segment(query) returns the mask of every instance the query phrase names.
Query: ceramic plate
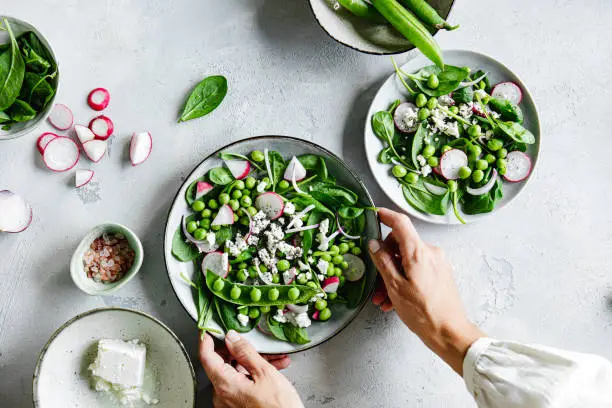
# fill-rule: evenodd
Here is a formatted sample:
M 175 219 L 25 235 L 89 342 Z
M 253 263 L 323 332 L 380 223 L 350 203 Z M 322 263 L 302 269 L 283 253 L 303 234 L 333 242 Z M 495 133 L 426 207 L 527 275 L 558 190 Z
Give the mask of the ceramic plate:
M 392 27 L 388 24 L 374 24 L 351 14 L 340 6 L 336 0 L 309 0 L 312 12 L 319 25 L 335 40 L 344 45 L 364 53 L 382 55 L 402 53 L 416 48 Z M 455 0 L 432 0 L 428 1 L 438 12 L 444 18 L 448 17 Z
M 371 198 L 359 176 L 354 172 L 339 158 L 332 153 L 313 143 L 294 138 L 282 136 L 261 136 L 240 141 L 226 146 L 211 155 L 198 165 L 181 187 L 170 210 L 165 232 L 164 245 L 165 260 L 170 281 L 179 300 L 193 319 L 197 321 L 197 312 L 191 288 L 180 275 L 184 274 L 191 279 L 194 273 L 194 268 L 191 262 L 184 263 L 175 259 L 171 252 L 173 235 L 180 224 L 182 216 L 190 211 L 184 198 L 186 190 L 191 183 L 212 168 L 223 164 L 218 155 L 222 151 L 247 155 L 254 150 L 262 150 L 266 147 L 271 150 L 277 150 L 284 158 L 308 153 L 317 154 L 325 157 L 330 174 L 336 177 L 339 184 L 350 188 L 358 194 L 363 205 L 373 205 Z M 343 305 L 334 305 L 332 318 L 326 323 L 314 324 L 307 329 L 312 342 L 305 345 L 297 345 L 276 340 L 263 334 L 255 329 L 245 335 L 252 343 L 259 352 L 269 354 L 290 353 L 311 348 L 327 340 L 345 328 L 357 315 L 364 305 L 354 309 L 349 309 Z M 380 238 L 380 226 L 376 215 L 372 212 L 367 211 L 366 236 L 372 238 Z M 374 286 L 376 271 L 373 264 L 367 259 L 366 294 L 370 294 Z M 213 320 L 211 327 L 222 331 L 221 327 Z
M 145 382 L 144 388 L 159 400 L 156 408 L 193 408 L 195 404 L 195 374 L 187 353 L 180 341 L 169 328 L 155 318 L 135 310 L 115 308 L 103 308 L 89 311 L 74 317 L 56 331 L 41 352 L 36 368 L 33 384 L 34 406 L 38 408 L 64 408 L 68 407 L 103 408 L 120 406 L 109 394 L 94 391 L 90 386 L 87 367 L 96 357 L 98 340 L 103 339 L 140 340 L 146 345 L 147 351 Z M 148 406 L 145 403 L 134 404 L 135 408 Z
M 472 215 L 462 215 L 466 222 L 473 222 L 496 212 L 510 203 L 522 190 L 528 181 L 533 177 L 540 147 L 540 126 L 536 106 L 528 89 L 518 76 L 503 64 L 489 56 L 471 51 L 458 50 L 444 51 L 444 61 L 448 64 L 458 66 L 467 66 L 474 70 L 481 69 L 489 74 L 490 82 L 494 84 L 503 81 L 512 81 L 519 85 L 523 92 L 523 99 L 520 106 L 524 115 L 524 126 L 536 136 L 536 143 L 528 146 L 527 153 L 532 160 L 532 171 L 529 177 L 524 181 L 516 183 L 503 182 L 503 189 L 504 196 L 492 213 Z M 370 120 L 373 114 L 381 110 L 387 109 L 392 102 L 398 99 L 406 100 L 408 94 L 394 73 L 384 83 L 375 96 L 368 113 L 365 125 L 364 140 L 367 159 L 371 170 L 376 180 L 382 189 L 395 204 L 411 215 L 426 221 L 439 224 L 459 224 L 451 209 L 445 216 L 425 214 L 415 209 L 405 201 L 400 185 L 390 172 L 390 166 L 378 162 L 377 157 L 383 146 L 382 142 L 373 133 Z M 413 73 L 425 66 L 431 65 L 431 61 L 420 55 L 402 66 L 403 71 Z

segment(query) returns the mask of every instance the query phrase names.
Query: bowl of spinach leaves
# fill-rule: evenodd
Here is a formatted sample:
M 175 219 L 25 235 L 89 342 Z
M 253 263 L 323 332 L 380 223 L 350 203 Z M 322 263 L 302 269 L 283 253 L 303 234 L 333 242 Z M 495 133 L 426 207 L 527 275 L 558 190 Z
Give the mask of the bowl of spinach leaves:
M 50 111 L 59 85 L 59 72 L 56 58 L 49 44 L 45 38 L 37 29 L 27 22 L 8 16 L 0 16 L 0 140 L 11 139 L 21 137 L 34 129 L 46 118 Z

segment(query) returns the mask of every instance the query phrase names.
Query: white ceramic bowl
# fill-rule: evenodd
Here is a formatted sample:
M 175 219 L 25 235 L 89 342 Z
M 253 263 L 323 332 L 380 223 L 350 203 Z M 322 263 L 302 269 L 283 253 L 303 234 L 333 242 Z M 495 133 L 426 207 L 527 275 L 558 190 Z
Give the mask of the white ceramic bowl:
M 95 358 L 97 351 L 97 342 L 102 339 L 140 340 L 147 346 L 147 354 L 144 390 L 160 400 L 155 408 L 193 408 L 195 404 L 196 381 L 194 371 L 188 355 L 182 343 L 170 329 L 154 317 L 135 310 L 116 308 L 103 308 L 91 310 L 76 316 L 60 327 L 51 337 L 41 352 L 36 367 L 33 379 L 33 398 L 35 408 L 61 408 L 72 407 L 107 408 L 119 406 L 112 396 L 102 392 L 97 392 L 91 388 L 89 379 L 88 366 Z M 134 407 L 146 407 L 143 402 Z
M 47 49 L 57 66 L 57 73 L 52 82 L 55 85 L 56 91 L 46 108 L 42 111 L 32 120 L 25 122 L 11 125 L 11 129 L 7 131 L 0 129 L 0 141 L 18 138 L 27 134 L 35 130 L 48 116 L 52 108 L 59 89 L 60 73 L 58 60 L 46 38 L 33 26 L 29 23 L 19 19 L 10 16 L 2 15 L 0 18 L 0 22 L 5 18 L 8 20 L 15 35 L 18 36 L 25 32 L 30 31 L 34 32 Z M 7 31 L 0 31 L 0 45 L 9 42 L 9 37 Z
M 512 81 L 519 85 L 523 92 L 523 99 L 520 106 L 524 115 L 524 126 L 535 135 L 536 143 L 528 146 L 527 153 L 532 160 L 532 170 L 530 175 L 526 180 L 516 183 L 503 182 L 503 189 L 504 196 L 491 213 L 472 215 L 461 214 L 467 223 L 472 222 L 494 214 L 514 200 L 533 176 L 540 148 L 541 136 L 539 120 L 536 105 L 528 89 L 518 76 L 500 62 L 489 56 L 472 51 L 458 50 L 452 50 L 443 52 L 445 64 L 459 66 L 467 66 L 474 70 L 481 69 L 487 73 L 492 84 L 504 81 Z M 374 177 L 382 189 L 394 203 L 412 216 L 435 224 L 459 224 L 451 209 L 443 216 L 422 213 L 411 206 L 405 199 L 402 192 L 401 186 L 391 174 L 389 165 L 379 163 L 377 157 L 383 147 L 382 141 L 374 135 L 371 125 L 371 118 L 374 113 L 388 108 L 391 103 L 397 99 L 406 100 L 408 95 L 401 83 L 393 73 L 383 84 L 375 96 L 367 114 L 364 133 L 364 140 L 367 160 Z M 433 64 L 423 56 L 419 55 L 401 67 L 407 73 L 417 72 L 420 68 Z
M 107 295 L 117 291 L 136 275 L 142 265 L 144 253 L 141 241 L 132 230 L 120 224 L 110 223 L 106 223 L 94 227 L 83 239 L 77 247 L 72 257 L 70 265 L 70 271 L 72 279 L 77 287 L 89 295 Z M 93 241 L 105 232 L 112 233 L 122 233 L 126 238 L 130 246 L 135 251 L 135 257 L 133 265 L 123 278 L 113 283 L 105 283 L 97 282 L 90 278 L 88 278 L 83 265 L 83 256 Z

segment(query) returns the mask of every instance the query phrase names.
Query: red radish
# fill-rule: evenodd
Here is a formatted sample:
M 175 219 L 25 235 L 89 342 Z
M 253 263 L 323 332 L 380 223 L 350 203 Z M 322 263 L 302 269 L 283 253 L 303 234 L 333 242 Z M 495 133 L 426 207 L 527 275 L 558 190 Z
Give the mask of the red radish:
M 404 102 L 397 106 L 394 113 L 393 117 L 396 128 L 403 133 L 414 133 L 417 129 L 420 122 L 417 117 L 418 111 L 419 109 L 412 103 L 408 102 Z
M 338 289 L 340 281 L 338 276 L 334 276 L 333 277 L 329 277 L 324 280 L 321 286 L 324 292 L 329 293 L 336 293 Z
M 306 313 L 308 310 L 308 305 L 303 305 L 287 304 L 287 309 L 292 312 L 298 314 L 302 313 Z
M 92 180 L 94 175 L 94 171 L 92 170 L 77 170 L 75 174 L 75 187 L 78 188 L 82 187 L 87 184 Z
M 114 125 L 110 118 L 106 116 L 102 115 L 90 120 L 89 127 L 94 134 L 97 139 L 101 140 L 105 140 L 109 138 L 113 133 L 114 129 Z
M 302 180 L 306 177 L 307 173 L 306 169 L 304 167 L 300 161 L 294 155 L 291 160 L 287 166 L 284 175 L 284 179 L 288 181 L 294 181 L 292 180 L 298 181 Z
M 459 178 L 459 169 L 464 166 L 468 166 L 468 158 L 466 154 L 462 150 L 456 149 L 451 149 L 446 152 L 441 156 L 440 163 L 440 169 L 443 177 L 449 180 L 454 180 Z
M 486 114 L 485 113 L 479 104 L 475 103 L 472 107 L 472 113 L 483 118 L 486 118 Z
M 245 160 L 223 160 L 231 173 L 235 179 L 240 180 L 245 178 L 249 174 L 251 167 L 250 161 Z
M 315 320 L 320 320 L 320 312 L 319 310 L 315 310 L 315 311 L 312 316 L 312 319 Z
M 37 147 L 41 155 L 44 153 L 44 150 L 48 143 L 59 136 L 53 133 L 49 132 L 46 132 L 40 135 L 37 141 Z
M 205 275 L 209 270 L 218 276 L 223 278 L 227 277 L 229 270 L 229 263 L 228 254 L 217 251 L 208 253 L 204 258 L 202 262 L 202 271 Z
M 104 88 L 95 88 L 89 93 L 88 98 L 88 104 L 93 110 L 100 111 L 105 109 L 109 104 L 110 100 L 110 96 L 109 91 Z
M 92 140 L 96 137 L 95 136 L 91 130 L 87 127 L 83 125 L 78 124 L 74 126 L 74 128 L 75 132 L 79 141 L 83 144 L 88 141 Z
M 21 232 L 27 229 L 31 223 L 33 216 L 32 210 L 28 203 L 20 196 L 8 190 L 2 190 L 0 193 L 0 232 L 15 233 Z
M 283 280 L 285 284 L 285 285 L 289 285 L 293 283 L 297 275 L 296 269 L 293 267 L 283 273 Z
M 211 191 L 212 191 L 214 187 L 209 183 L 207 182 L 203 182 L 199 181 L 198 183 L 197 181 L 196 187 L 195 200 L 199 200 Z
M 62 104 L 55 104 L 48 117 L 48 121 L 52 124 L 51 125 L 60 130 L 66 130 L 72 127 L 74 121 L 74 117 L 72 112 L 66 105 Z
M 95 139 L 85 142 L 83 145 L 83 149 L 86 155 L 92 162 L 96 163 L 100 161 L 105 154 L 107 149 L 107 142 L 105 141 Z
M 494 86 L 492 90 L 491 95 L 496 98 L 506 100 L 517 106 L 521 102 L 523 97 L 521 88 L 517 84 L 513 82 L 501 82 Z
M 424 186 L 431 194 L 438 195 L 444 195 L 449 190 L 447 189 L 449 188 L 436 185 L 429 183 L 426 181 L 423 182 Z
M 234 213 L 231 207 L 227 203 L 226 205 L 221 206 L 216 216 L 212 222 L 210 226 L 220 225 L 218 226 L 225 225 L 230 225 L 234 223 Z
M 130 159 L 132 166 L 136 166 L 141 164 L 147 160 L 152 150 L 152 135 L 148 132 L 142 132 L 138 133 L 133 133 L 131 138 L 130 149 Z
M 344 255 L 344 261 L 348 263 L 348 267 L 342 272 L 348 281 L 357 281 L 361 279 L 364 275 L 366 270 L 366 266 L 364 261 L 359 257 L 355 255 L 349 253 Z
M 255 207 L 259 210 L 263 211 L 267 218 L 271 220 L 277 219 L 282 216 L 284 209 L 284 202 L 281 196 L 276 193 L 272 192 L 266 192 L 261 194 L 256 198 L 255 203 Z
M 434 173 L 438 174 L 438 175 L 442 176 L 442 172 L 441 171 L 440 166 L 437 166 L 432 169 Z
M 466 189 L 466 192 L 471 195 L 477 196 L 481 195 L 486 194 L 490 191 L 495 184 L 497 180 L 497 176 L 498 174 L 496 169 L 492 169 L 492 174 L 489 180 L 484 186 L 477 188 L 472 188 L 468 185 Z
M 520 151 L 513 151 L 508 154 L 506 158 L 507 168 L 504 178 L 508 181 L 513 182 L 519 182 L 524 180 L 530 175 L 532 167 L 532 163 L 530 158 L 524 153 Z
M 60 136 L 53 139 L 47 144 L 43 153 L 43 160 L 46 166 L 51 170 L 55 172 L 63 172 L 72 169 L 79 161 L 80 152 L 76 143 L 71 138 Z

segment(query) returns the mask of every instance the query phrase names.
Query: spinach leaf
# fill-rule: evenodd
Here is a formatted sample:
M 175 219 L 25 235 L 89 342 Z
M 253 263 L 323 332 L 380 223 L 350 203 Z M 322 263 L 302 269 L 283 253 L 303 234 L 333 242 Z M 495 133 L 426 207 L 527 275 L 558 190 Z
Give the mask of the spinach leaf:
M 523 114 L 521 109 L 507 100 L 501 100 L 493 97 L 489 100 L 488 104 L 492 110 L 500 114 L 502 120 L 506 121 L 515 122 L 522 124 L 523 122 Z
M 10 48 L 0 53 L 0 111 L 3 111 L 12 105 L 18 96 L 23 82 L 25 71 L 25 64 L 19 49 L 14 35 L 9 23 L 5 17 L 4 24 L 9 34 L 10 40 Z
M 193 90 L 186 101 L 179 118 L 178 123 L 183 122 L 204 116 L 216 109 L 220 105 L 227 93 L 228 88 L 226 78 L 222 76 L 210 76 L 203 79 Z
M 232 182 L 234 179 L 230 172 L 226 169 L 221 167 L 216 167 L 209 170 L 208 177 L 214 184 L 219 185 L 226 185 Z
M 467 67 L 458 67 L 450 65 L 445 65 L 444 71 L 438 67 L 433 65 L 423 68 L 415 74 L 408 76 L 422 92 L 429 96 L 437 97 L 448 94 L 458 88 L 462 82 L 470 75 Z M 439 80 L 439 85 L 436 89 L 432 89 L 427 86 L 427 80 L 431 74 L 435 74 Z
M 354 218 L 342 218 L 341 224 L 344 231 L 351 235 L 362 235 L 365 229 L 366 219 L 365 215 L 366 214 L 362 213 Z
M 390 114 L 391 112 L 392 116 L 395 110 L 401 103 L 402 102 L 398 99 L 397 99 L 389 106 L 388 111 Z
M 365 210 L 364 208 L 352 207 L 341 207 L 338 212 L 338 214 L 341 218 L 348 219 L 353 219 L 358 217 L 362 214 L 363 214 Z
M 19 99 L 16 99 L 12 105 L 5 111 L 10 117 L 12 121 L 17 122 L 23 122 L 28 121 L 32 119 L 36 116 L 37 112 L 26 102 Z
M 218 245 L 222 245 L 224 243 L 228 240 L 232 240 L 234 236 L 234 231 L 232 227 L 233 226 L 224 226 L 219 229 L 219 230 L 215 232 L 216 242 Z
M 320 202 L 315 199 L 311 197 L 305 196 L 297 196 L 289 200 L 294 204 L 300 209 L 302 209 L 310 205 L 314 205 L 315 207 L 313 211 L 317 211 L 328 214 L 333 217 L 336 215 L 332 211 Z
M 423 149 L 424 145 L 424 139 L 427 135 L 427 131 L 424 123 L 420 123 L 418 128 L 413 138 L 411 152 L 412 163 L 416 169 L 419 169 L 419 165 L 417 157 Z
M 470 86 L 466 86 L 453 91 L 452 96 L 452 98 L 455 102 L 460 103 L 468 103 L 473 101 L 474 97 L 474 92 L 472 87 Z
M 488 77 L 485 72 L 481 70 L 476 70 L 470 77 L 471 80 L 476 80 L 484 75 L 485 75 L 483 79 L 480 80 L 485 83 L 485 87 L 484 90 L 488 93 L 490 93 L 492 88 L 491 85 L 490 81 Z
M 311 196 L 325 205 L 336 210 L 343 206 L 352 206 L 356 204 L 358 200 L 358 196 L 352 190 L 326 182 L 318 181 L 313 181 L 308 188 Z
M 314 232 L 317 230 L 311 229 L 303 232 L 302 242 L 302 246 L 304 255 L 304 258 L 307 258 L 308 251 L 312 248 Z M 305 225 L 313 225 L 319 223 L 322 218 L 322 213 L 316 210 L 312 210 L 309 214 Z
M 6 112 L 0 111 L 0 123 L 10 122 L 10 116 L 5 113 Z
M 374 114 L 371 119 L 372 127 L 374 134 L 380 139 L 386 142 L 390 145 L 395 133 L 395 127 L 392 115 L 387 111 L 379 111 Z
M 215 296 L 214 300 L 217 313 L 222 324 L 226 331 L 234 330 L 240 333 L 246 333 L 251 331 L 257 324 L 261 316 L 256 319 L 249 319 L 248 325 L 244 326 L 237 320 L 237 311 L 236 306 Z
M 27 41 L 22 47 L 21 51 L 23 56 L 25 65 L 27 70 L 35 73 L 44 74 L 49 71 L 51 67 L 51 63 L 41 55 L 40 55 L 32 48 Z
M 288 341 L 292 343 L 299 344 L 306 344 L 310 342 L 310 340 L 307 331 L 303 328 L 297 327 L 291 324 L 283 324 L 283 331 Z
M 57 71 L 57 66 L 52 56 L 46 47 L 38 37 L 33 31 L 29 31 L 24 33 L 17 38 L 17 41 L 23 53 L 25 48 L 36 54 L 42 59 L 49 63 L 49 67 L 48 71 Z M 38 72 L 42 74 L 44 72 Z
M 179 261 L 186 262 L 191 261 L 197 258 L 199 254 L 199 250 L 193 244 L 186 242 L 186 239 L 182 236 L 181 226 L 179 226 L 175 232 L 172 243 L 172 248 L 171 252 Z
M 197 184 L 198 182 L 202 182 L 205 181 L 205 177 L 200 177 L 191 183 L 188 187 L 185 193 L 185 199 L 188 205 L 191 206 L 195 200 L 195 195 Z
M 515 151 L 527 152 L 527 145 L 523 143 L 515 142 L 514 142 L 507 146 L 507 147 L 508 152 Z M 1 116 L 0 118 L 0 124 L 1 122 Z
M 496 121 L 497 125 L 502 132 L 513 140 L 517 142 L 527 144 L 531 144 L 535 143 L 535 137 L 530 131 L 525 128 L 520 124 L 515 122 L 510 122 Z
M 377 160 L 379 163 L 386 164 L 391 164 L 395 156 L 391 150 L 392 149 L 388 147 L 383 149 L 382 149 L 378 155 Z
M 366 281 L 365 277 L 358 281 L 352 282 L 346 281 L 341 289 L 340 294 L 342 297 L 346 299 L 347 307 L 352 308 L 356 308 L 362 303 L 362 299 L 364 295 L 365 291 Z
M 427 214 L 441 215 L 445 215 L 449 205 L 450 196 L 450 192 L 440 196 L 432 194 L 424 187 L 422 179 L 420 179 L 417 183 L 413 185 L 412 184 L 402 183 L 402 188 L 404 196 L 407 202 L 415 208 L 420 211 Z
M 43 110 L 46 107 L 53 97 L 55 91 L 51 85 L 47 80 L 47 78 L 52 78 L 56 75 L 42 76 L 29 72 L 25 72 L 24 81 L 20 93 L 19 99 L 26 101 L 35 109 L 39 111 Z
M 462 211 L 466 214 L 471 215 L 492 212 L 495 206 L 503 197 L 502 182 L 498 179 L 490 191 L 486 194 L 475 196 L 468 194 L 464 194 L 462 197 Z
M 286 168 L 286 164 L 284 159 L 281 154 L 276 151 L 269 151 L 268 154 L 272 175 L 273 191 L 275 191 L 276 186 L 283 178 L 284 172 Z
M 288 342 L 289 341 L 283 330 L 283 325 L 277 321 L 273 318 L 272 314 L 268 313 L 267 318 L 268 327 L 271 332 L 273 336 L 279 340 Z

